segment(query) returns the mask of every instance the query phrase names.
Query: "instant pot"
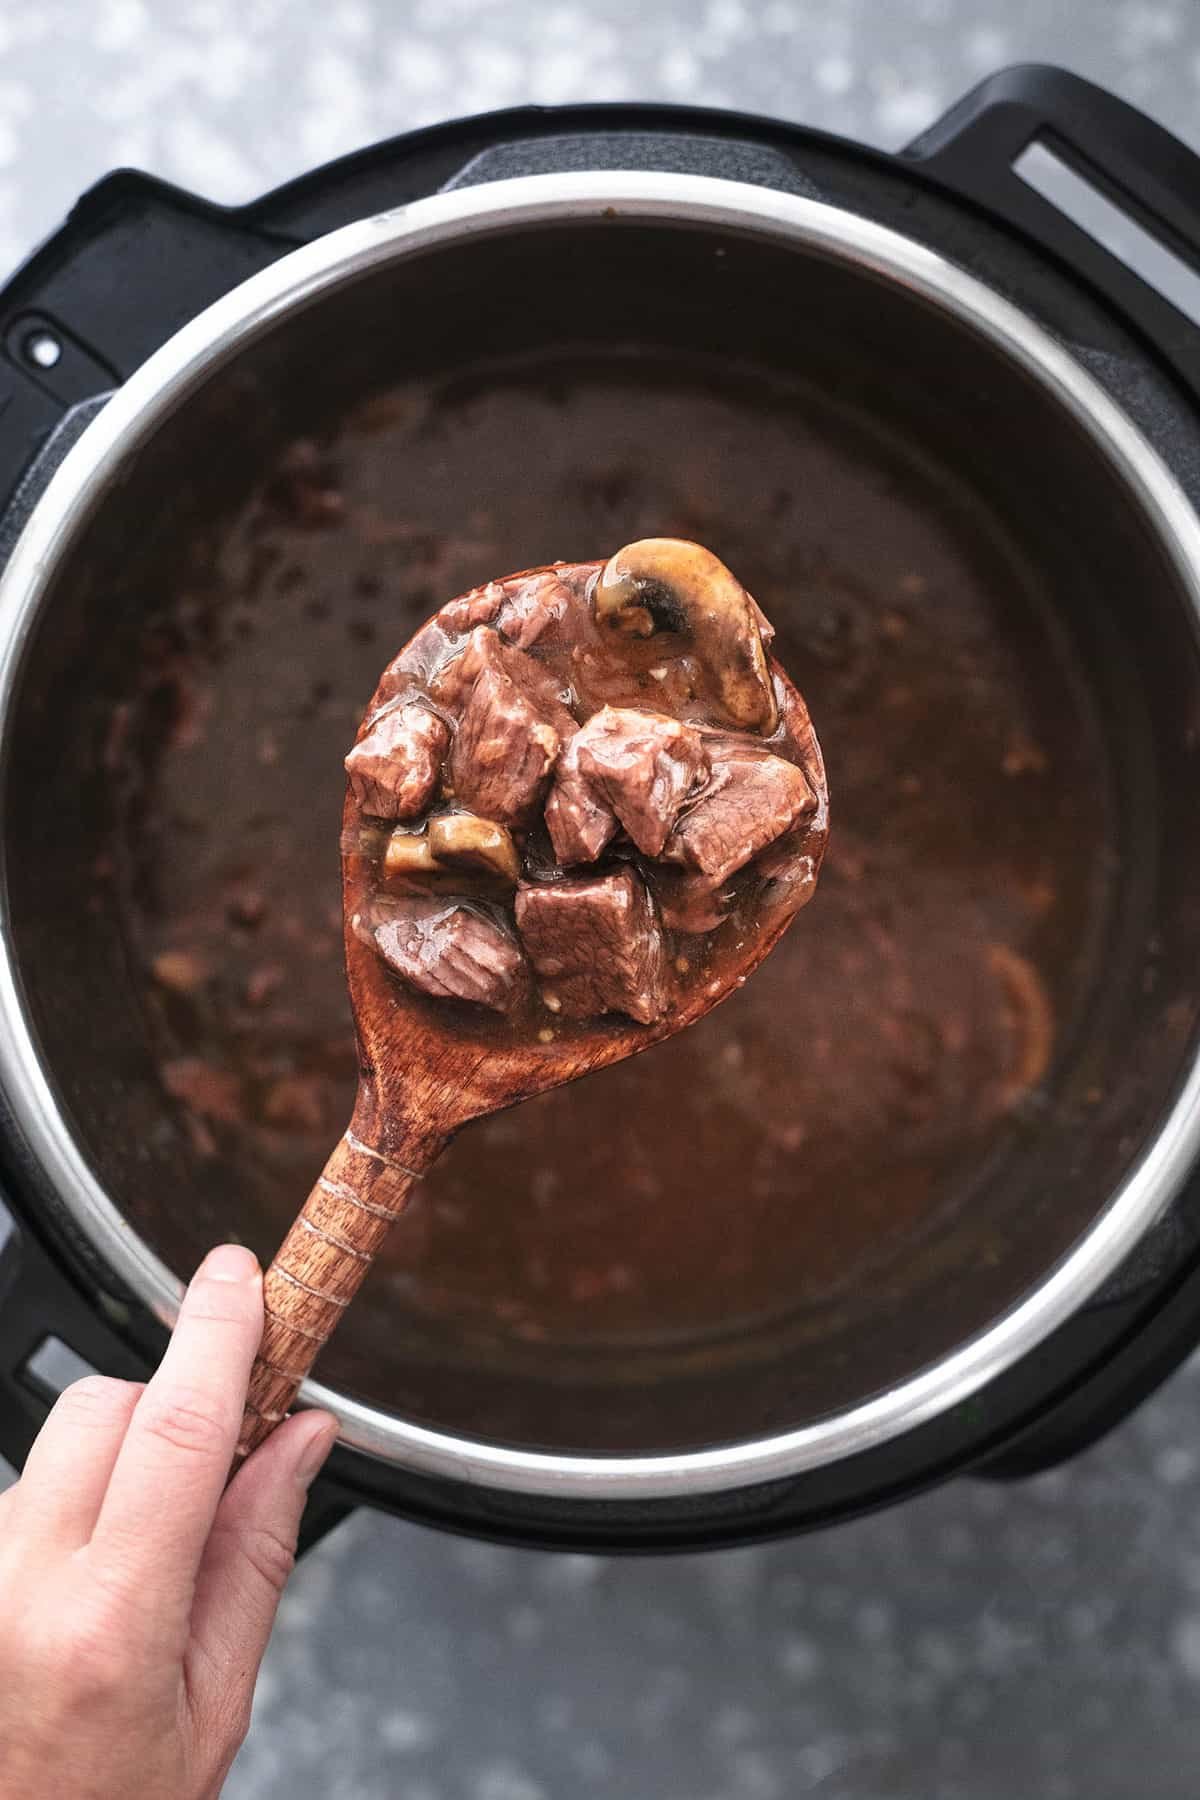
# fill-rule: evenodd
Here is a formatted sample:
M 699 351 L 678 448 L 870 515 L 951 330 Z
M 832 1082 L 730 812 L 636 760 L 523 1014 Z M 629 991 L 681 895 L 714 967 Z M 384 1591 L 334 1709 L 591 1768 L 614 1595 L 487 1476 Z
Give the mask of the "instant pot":
M 1003 1157 L 910 1260 L 881 1275 L 868 1312 L 780 1335 L 768 1369 L 714 1379 L 708 1440 L 701 1387 L 685 1434 L 664 1385 L 662 1435 L 627 1451 L 545 1431 L 463 1431 L 392 1408 L 367 1377 L 343 1387 L 324 1369 L 303 1395 L 336 1411 L 343 1437 L 308 1507 L 306 1543 L 359 1503 L 499 1540 L 596 1549 L 702 1547 L 822 1526 L 963 1472 L 1001 1479 L 1039 1471 L 1095 1441 L 1194 1348 L 1200 1327 L 1200 846 L 1196 799 L 1200 735 L 1200 333 L 1183 308 L 1200 254 L 1200 162 L 1162 130 L 1103 91 L 1058 70 L 1023 66 L 990 78 L 898 156 L 777 122 L 691 109 L 618 106 L 518 110 L 420 131 L 336 162 L 248 206 L 228 211 L 135 172 L 100 182 L 0 295 L 0 720 L 4 885 L 0 1015 L 0 1451 L 19 1465 L 58 1389 L 83 1367 L 139 1379 L 153 1366 L 201 1244 L 191 1192 L 154 1166 L 154 1102 L 137 1080 L 141 1016 L 112 923 L 77 903 L 93 825 L 71 738 L 153 571 L 139 571 L 143 542 L 162 543 L 191 472 L 219 463 L 248 432 L 247 407 L 279 416 L 289 430 L 374 357 L 450 363 L 461 345 L 502 352 L 563 333 L 719 348 L 845 387 L 1028 515 L 1029 557 L 1055 572 L 1056 633 L 1100 720 L 1114 837 L 1112 901 L 1095 933 L 1089 990 L 1063 1025 L 1053 1061 L 1016 1109 Z M 1153 286 L 1014 166 L 1038 145 L 1136 227 L 1169 272 Z M 797 929 L 817 931 L 821 900 Z

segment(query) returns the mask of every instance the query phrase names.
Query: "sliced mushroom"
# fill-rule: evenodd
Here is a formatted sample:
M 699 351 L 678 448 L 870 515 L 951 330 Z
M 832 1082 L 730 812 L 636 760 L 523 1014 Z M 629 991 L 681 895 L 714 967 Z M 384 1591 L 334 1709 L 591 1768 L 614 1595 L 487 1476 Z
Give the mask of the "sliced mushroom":
M 465 864 L 496 876 L 514 885 L 520 876 L 520 863 L 512 836 L 505 827 L 468 812 L 458 812 L 436 816 L 429 821 L 427 842 L 433 859 L 432 866 L 440 867 Z
M 696 543 L 672 538 L 648 538 L 623 547 L 607 562 L 592 593 L 595 616 L 632 635 L 649 636 L 659 627 L 688 633 L 718 682 L 722 704 L 733 724 L 768 734 L 776 728 L 778 715 L 763 643 L 759 608 L 738 580 L 714 554 Z
M 437 867 L 435 862 L 429 837 L 424 834 L 397 829 L 390 835 L 384 857 L 383 870 L 385 878 L 434 873 Z

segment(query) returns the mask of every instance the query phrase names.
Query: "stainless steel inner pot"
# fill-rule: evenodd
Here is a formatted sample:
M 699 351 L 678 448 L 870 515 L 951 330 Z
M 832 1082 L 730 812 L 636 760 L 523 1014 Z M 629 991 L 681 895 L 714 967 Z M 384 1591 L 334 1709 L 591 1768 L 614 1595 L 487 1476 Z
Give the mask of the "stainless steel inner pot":
M 1068 658 L 1101 724 L 1115 835 L 1113 896 L 1088 948 L 1095 974 L 1033 1104 L 1018 1113 L 1000 1156 L 910 1267 L 886 1270 L 865 1311 L 781 1338 L 771 1361 L 713 1389 L 714 1441 L 670 1442 L 670 1383 L 662 1390 L 664 1453 L 596 1454 L 585 1441 L 488 1442 L 397 1416 L 360 1375 L 357 1397 L 313 1381 L 304 1396 L 336 1411 L 347 1443 L 399 1464 L 506 1490 L 605 1498 L 711 1492 L 813 1468 L 887 1441 L 959 1403 L 1033 1348 L 1095 1292 L 1169 1203 L 1197 1155 L 1200 1079 L 1195 1064 L 1200 875 L 1192 799 L 1200 697 L 1197 648 L 1200 526 L 1173 475 L 1135 426 L 1069 351 L 997 293 L 916 243 L 844 210 L 738 183 L 658 173 L 535 176 L 439 196 L 343 229 L 283 259 L 190 322 L 113 397 L 53 477 L 0 580 L 0 708 L 5 756 L 3 965 L 0 969 L 0 1085 L 30 1154 L 78 1227 L 120 1278 L 167 1323 L 212 1220 L 199 1220 L 175 1168 L 155 1162 L 156 1091 L 148 1073 L 144 1022 L 116 920 L 79 913 L 78 873 L 99 842 L 105 795 L 89 744 L 97 697 L 112 697 L 139 604 L 199 519 L 231 507 L 258 459 L 346 397 L 413 371 L 554 340 L 672 346 L 741 357 L 849 395 L 964 474 L 1029 558 Z

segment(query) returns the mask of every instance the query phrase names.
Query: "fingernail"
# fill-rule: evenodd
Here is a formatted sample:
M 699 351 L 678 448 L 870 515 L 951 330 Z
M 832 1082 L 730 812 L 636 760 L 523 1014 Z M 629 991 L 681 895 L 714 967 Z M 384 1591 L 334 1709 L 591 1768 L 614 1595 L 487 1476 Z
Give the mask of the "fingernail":
M 206 1278 L 219 1281 L 236 1282 L 246 1282 L 258 1277 L 260 1271 L 257 1259 L 251 1251 L 243 1246 L 234 1244 L 224 1244 L 213 1249 L 206 1257 L 199 1272 Z
M 337 1434 L 336 1421 L 326 1415 L 320 1430 L 315 1429 L 305 1443 L 296 1463 L 296 1476 L 306 1485 L 310 1484 L 321 1470 L 331 1450 Z

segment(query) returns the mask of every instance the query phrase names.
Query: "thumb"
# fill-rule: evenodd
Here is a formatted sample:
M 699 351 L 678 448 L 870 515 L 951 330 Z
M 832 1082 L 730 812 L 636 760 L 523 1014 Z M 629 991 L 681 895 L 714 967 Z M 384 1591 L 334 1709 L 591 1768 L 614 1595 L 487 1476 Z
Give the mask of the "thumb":
M 306 1412 L 287 1420 L 242 1466 L 222 1498 L 201 1564 L 192 1608 L 188 1679 L 194 1696 L 203 1704 L 206 1693 L 220 1710 L 248 1704 L 251 1690 L 272 1628 L 281 1594 L 294 1565 L 296 1542 L 308 1488 L 327 1457 L 337 1434 L 337 1423 L 328 1413 Z

